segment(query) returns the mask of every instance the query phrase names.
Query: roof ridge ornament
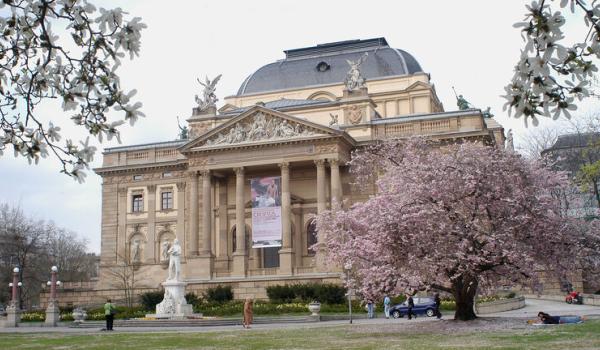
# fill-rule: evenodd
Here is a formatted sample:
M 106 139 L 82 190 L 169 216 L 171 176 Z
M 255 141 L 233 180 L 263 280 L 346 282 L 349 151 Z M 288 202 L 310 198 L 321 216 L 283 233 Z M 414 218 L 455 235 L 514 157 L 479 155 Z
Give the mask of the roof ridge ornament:
M 201 99 L 197 94 L 195 97 L 195 99 L 198 104 L 198 111 L 202 112 L 212 107 L 216 107 L 216 103 L 218 100 L 215 93 L 216 89 L 216 85 L 223 74 L 219 74 L 214 80 L 210 81 L 206 75 L 204 84 L 198 77 L 197 80 L 204 88 Z
M 346 60 L 349 65 L 350 65 L 350 69 L 346 76 L 345 83 L 347 91 L 353 91 L 359 89 L 364 88 L 366 80 L 362 75 L 360 71 L 360 67 L 366 60 L 368 56 L 367 51 L 356 61 Z

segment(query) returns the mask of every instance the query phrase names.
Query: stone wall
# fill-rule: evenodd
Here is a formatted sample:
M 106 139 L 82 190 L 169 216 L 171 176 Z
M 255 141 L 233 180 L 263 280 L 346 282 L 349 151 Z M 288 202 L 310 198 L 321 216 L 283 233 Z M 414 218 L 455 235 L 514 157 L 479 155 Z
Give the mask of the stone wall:
M 220 286 L 231 286 L 234 294 L 234 299 L 243 300 L 247 297 L 251 297 L 255 299 L 268 300 L 266 289 L 268 286 L 288 284 L 319 283 L 328 283 L 341 284 L 341 279 L 332 276 L 324 277 L 304 277 L 298 276 L 292 279 L 284 280 L 275 276 L 271 277 L 266 276 L 262 278 L 247 278 L 244 280 L 232 281 L 218 281 L 207 283 L 189 283 L 186 288 L 186 293 L 192 292 L 198 295 L 202 295 L 209 288 Z M 94 283 L 85 283 L 71 284 L 58 289 L 57 294 L 59 301 L 59 305 L 63 307 L 69 306 L 98 306 L 104 304 L 109 297 L 119 305 L 124 304 L 124 293 L 122 289 L 107 288 L 103 288 Z M 49 295 L 49 289 L 43 291 L 40 295 L 40 306 L 44 308 L 47 306 Z M 139 295 L 146 292 L 160 290 L 155 288 L 140 288 L 135 290 L 135 295 Z

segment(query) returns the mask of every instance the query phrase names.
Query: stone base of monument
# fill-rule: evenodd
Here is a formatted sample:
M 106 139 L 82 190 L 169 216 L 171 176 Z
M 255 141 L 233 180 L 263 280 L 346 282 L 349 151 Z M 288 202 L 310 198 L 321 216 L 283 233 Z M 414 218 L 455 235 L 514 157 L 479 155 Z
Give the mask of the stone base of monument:
M 45 322 L 45 326 L 54 327 L 56 327 L 58 322 L 60 321 L 60 311 L 58 306 L 56 302 L 55 302 L 50 301 L 48 306 L 45 312 L 46 313 Z
M 7 307 L 6 311 L 7 313 L 7 317 L 3 325 L 5 327 L 11 328 L 14 327 L 18 327 L 21 317 L 21 312 L 16 306 L 12 305 L 8 307 Z
M 145 317 L 161 319 L 183 319 L 194 314 L 192 305 L 188 304 L 185 299 L 185 288 L 188 283 L 177 281 L 168 281 L 162 283 L 165 293 L 162 301 L 156 307 L 156 314 L 147 314 Z

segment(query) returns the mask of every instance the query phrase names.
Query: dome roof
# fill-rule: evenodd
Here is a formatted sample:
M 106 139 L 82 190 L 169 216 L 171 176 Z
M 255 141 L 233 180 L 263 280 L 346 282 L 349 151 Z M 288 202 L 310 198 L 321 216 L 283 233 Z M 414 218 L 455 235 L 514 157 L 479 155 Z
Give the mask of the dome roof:
M 389 76 L 412 74 L 423 71 L 414 57 L 405 51 L 397 49 L 390 48 L 384 37 L 364 40 L 354 40 L 322 44 L 312 47 L 288 50 L 284 51 L 287 58 L 265 65 L 245 79 L 238 91 L 237 95 L 243 95 L 311 86 L 315 85 L 343 83 L 349 68 L 347 60 L 357 61 L 366 51 L 369 55 L 360 68 L 362 74 L 367 80 Z

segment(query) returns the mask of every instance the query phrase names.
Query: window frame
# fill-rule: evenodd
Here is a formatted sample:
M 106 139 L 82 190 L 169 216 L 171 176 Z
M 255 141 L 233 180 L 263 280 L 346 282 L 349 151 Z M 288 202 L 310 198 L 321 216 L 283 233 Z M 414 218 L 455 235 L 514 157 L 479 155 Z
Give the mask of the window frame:
M 174 195 L 173 190 L 169 188 L 170 189 L 167 189 L 161 190 L 161 210 L 164 211 L 169 210 L 173 210 L 174 208 Z M 170 198 L 165 198 L 165 195 L 170 195 Z M 167 202 L 167 207 L 165 207 L 165 199 Z M 170 202 L 170 206 L 168 205 Z
M 144 210 L 144 197 L 143 193 L 132 193 L 131 202 L 131 212 L 134 213 L 142 213 Z

